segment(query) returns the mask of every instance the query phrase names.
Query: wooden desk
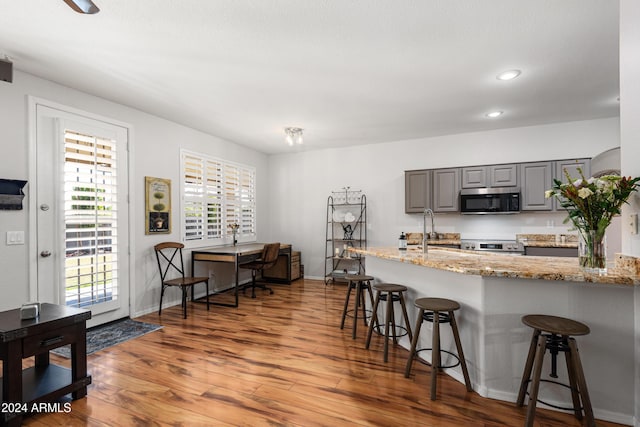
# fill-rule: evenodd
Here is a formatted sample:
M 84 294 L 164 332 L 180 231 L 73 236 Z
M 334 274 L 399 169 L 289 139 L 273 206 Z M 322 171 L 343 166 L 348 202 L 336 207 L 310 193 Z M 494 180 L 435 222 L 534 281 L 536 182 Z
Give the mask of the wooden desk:
M 55 402 L 65 395 L 71 393 L 74 400 L 86 396 L 88 386 L 91 382 L 91 376 L 87 375 L 86 348 L 86 320 L 91 319 L 91 312 L 87 310 L 44 303 L 40 307 L 40 314 L 36 319 L 20 320 L 20 309 L 0 312 L 0 357 L 3 362 L 2 392 L 1 397 L 3 411 L 0 417 L 0 425 L 17 426 L 21 425 L 23 415 L 32 413 L 33 405 L 45 402 Z M 71 369 L 49 364 L 49 350 L 71 344 Z M 22 359 L 35 355 L 35 367 L 22 370 Z
M 245 263 L 249 262 L 259 257 L 262 253 L 265 243 L 250 243 L 246 244 L 240 244 L 236 246 L 228 245 L 210 248 L 205 248 L 192 251 L 191 266 L 192 275 L 195 274 L 195 261 L 215 262 L 230 263 L 234 264 L 235 272 L 235 286 L 229 289 L 234 289 L 235 299 L 235 304 L 230 304 L 215 302 L 211 302 L 211 304 L 233 307 L 238 307 L 239 273 L 239 265 Z M 279 254 L 291 256 L 291 245 L 287 244 L 281 244 Z M 213 295 L 230 290 L 215 292 Z

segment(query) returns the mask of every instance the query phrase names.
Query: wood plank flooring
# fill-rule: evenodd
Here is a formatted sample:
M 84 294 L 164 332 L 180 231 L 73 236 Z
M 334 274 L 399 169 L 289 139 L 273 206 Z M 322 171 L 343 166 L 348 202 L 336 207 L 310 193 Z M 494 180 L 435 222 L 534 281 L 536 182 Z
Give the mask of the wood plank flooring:
M 403 376 L 408 350 L 390 345 L 389 363 L 382 363 L 382 339 L 374 335 L 370 350 L 364 350 L 365 328 L 359 325 L 358 338 L 352 341 L 349 318 L 344 330 L 338 329 L 346 288 L 342 285 L 324 285 L 322 281 L 299 280 L 290 285 L 274 285 L 274 296 L 258 290 L 258 298 L 241 297 L 239 308 L 212 306 L 208 313 L 204 304 L 189 303 L 188 319 L 183 319 L 179 305 L 165 310 L 160 318 L 156 313 L 143 316 L 136 320 L 165 325 L 163 329 L 88 356 L 89 370 L 93 378 L 87 397 L 73 402 L 71 413 L 43 414 L 27 418 L 23 424 L 33 426 L 63 425 L 128 426 L 178 425 L 193 426 L 523 426 L 526 408 L 516 408 L 514 404 L 483 398 L 476 393 L 467 393 L 464 386 L 443 373 L 438 380 L 438 401 L 432 402 L 429 397 L 429 367 L 415 362 L 410 380 Z M 581 426 L 571 414 L 539 409 L 535 425 L 549 427 Z M 52 362 L 69 365 L 69 361 L 52 355 Z M 598 425 L 611 427 L 617 424 L 598 421 Z

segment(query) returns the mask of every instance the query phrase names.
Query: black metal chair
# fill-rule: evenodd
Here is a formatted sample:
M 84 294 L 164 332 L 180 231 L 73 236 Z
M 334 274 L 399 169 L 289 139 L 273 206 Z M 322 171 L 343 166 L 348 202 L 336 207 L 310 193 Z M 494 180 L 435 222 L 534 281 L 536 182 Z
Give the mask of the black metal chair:
M 278 259 L 280 247 L 280 243 L 271 243 L 265 245 L 262 252 L 261 257 L 253 261 L 239 265 L 240 268 L 252 270 L 252 281 L 250 286 L 252 290 L 251 298 L 256 298 L 255 291 L 256 287 L 260 288 L 264 290 L 269 290 L 270 294 L 273 294 L 273 290 L 262 283 L 258 284 L 256 280 L 257 273 L 260 271 L 262 272 L 266 269 L 273 267 L 276 263 Z M 243 294 L 244 292 L 248 286 L 243 288 Z
M 162 307 L 162 300 L 166 288 L 172 286 L 180 287 L 182 292 L 182 305 L 184 318 L 187 319 L 187 307 L 186 305 L 188 288 L 191 288 L 191 299 L 194 300 L 194 285 L 200 283 L 205 283 L 206 289 L 206 298 L 207 310 L 210 310 L 209 295 L 208 277 L 193 277 L 185 276 L 185 271 L 183 261 L 182 249 L 184 244 L 176 242 L 164 242 L 154 246 L 160 274 L 162 285 L 160 300 L 159 315 L 161 315 Z M 167 276 L 177 274 L 181 277 L 167 279 Z M 179 263 L 175 256 L 179 255 Z

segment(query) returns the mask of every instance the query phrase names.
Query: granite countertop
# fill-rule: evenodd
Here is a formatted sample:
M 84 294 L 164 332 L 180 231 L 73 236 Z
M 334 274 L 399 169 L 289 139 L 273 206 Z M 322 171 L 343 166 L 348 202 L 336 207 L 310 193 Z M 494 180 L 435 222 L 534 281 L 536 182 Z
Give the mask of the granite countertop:
M 562 248 L 578 248 L 578 236 L 574 234 L 561 234 L 557 236 L 554 234 L 516 234 L 516 240 L 522 243 L 524 247 L 539 247 Z
M 421 250 L 413 249 L 403 251 L 390 247 L 383 247 L 363 249 L 353 248 L 349 250 L 360 254 L 371 256 L 464 274 L 473 275 L 559 281 L 586 282 L 614 285 L 640 285 L 640 259 L 616 255 L 616 267 L 609 267 L 607 273 L 602 275 L 586 273 L 579 266 L 576 258 L 551 257 L 528 257 L 515 255 L 492 253 L 481 253 L 449 248 L 440 248 L 429 245 L 428 254 L 423 255 Z

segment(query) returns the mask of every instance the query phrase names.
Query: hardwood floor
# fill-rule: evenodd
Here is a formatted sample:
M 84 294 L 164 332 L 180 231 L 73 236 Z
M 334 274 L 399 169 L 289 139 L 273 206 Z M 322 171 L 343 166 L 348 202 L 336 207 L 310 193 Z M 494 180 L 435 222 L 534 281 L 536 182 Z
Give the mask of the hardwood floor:
M 349 320 L 343 331 L 339 327 L 346 286 L 339 285 L 325 286 L 321 281 L 299 280 L 290 285 L 275 285 L 273 295 L 259 291 L 256 300 L 241 296 L 239 309 L 213 306 L 208 313 L 204 304 L 189 304 L 188 319 L 184 320 L 179 305 L 163 310 L 161 318 L 155 313 L 143 316 L 136 320 L 165 325 L 163 329 L 88 356 L 89 370 L 93 378 L 87 397 L 73 402 L 71 413 L 42 414 L 26 419 L 25 426 L 63 425 L 129 426 L 136 425 L 237 426 L 523 426 L 526 408 L 516 408 L 514 404 L 483 398 L 476 393 L 467 393 L 464 386 L 443 373 L 438 380 L 438 400 L 434 402 L 429 399 L 429 367 L 415 362 L 410 380 L 403 376 L 408 350 L 390 345 L 389 363 L 382 363 L 382 338 L 374 335 L 370 350 L 364 350 L 366 328 L 359 326 L 357 340 L 352 340 Z M 538 409 L 536 425 L 550 427 L 580 426 L 580 422 L 570 414 Z M 67 359 L 51 356 L 54 363 L 68 363 Z M 616 426 L 612 423 L 598 422 L 598 426 Z

